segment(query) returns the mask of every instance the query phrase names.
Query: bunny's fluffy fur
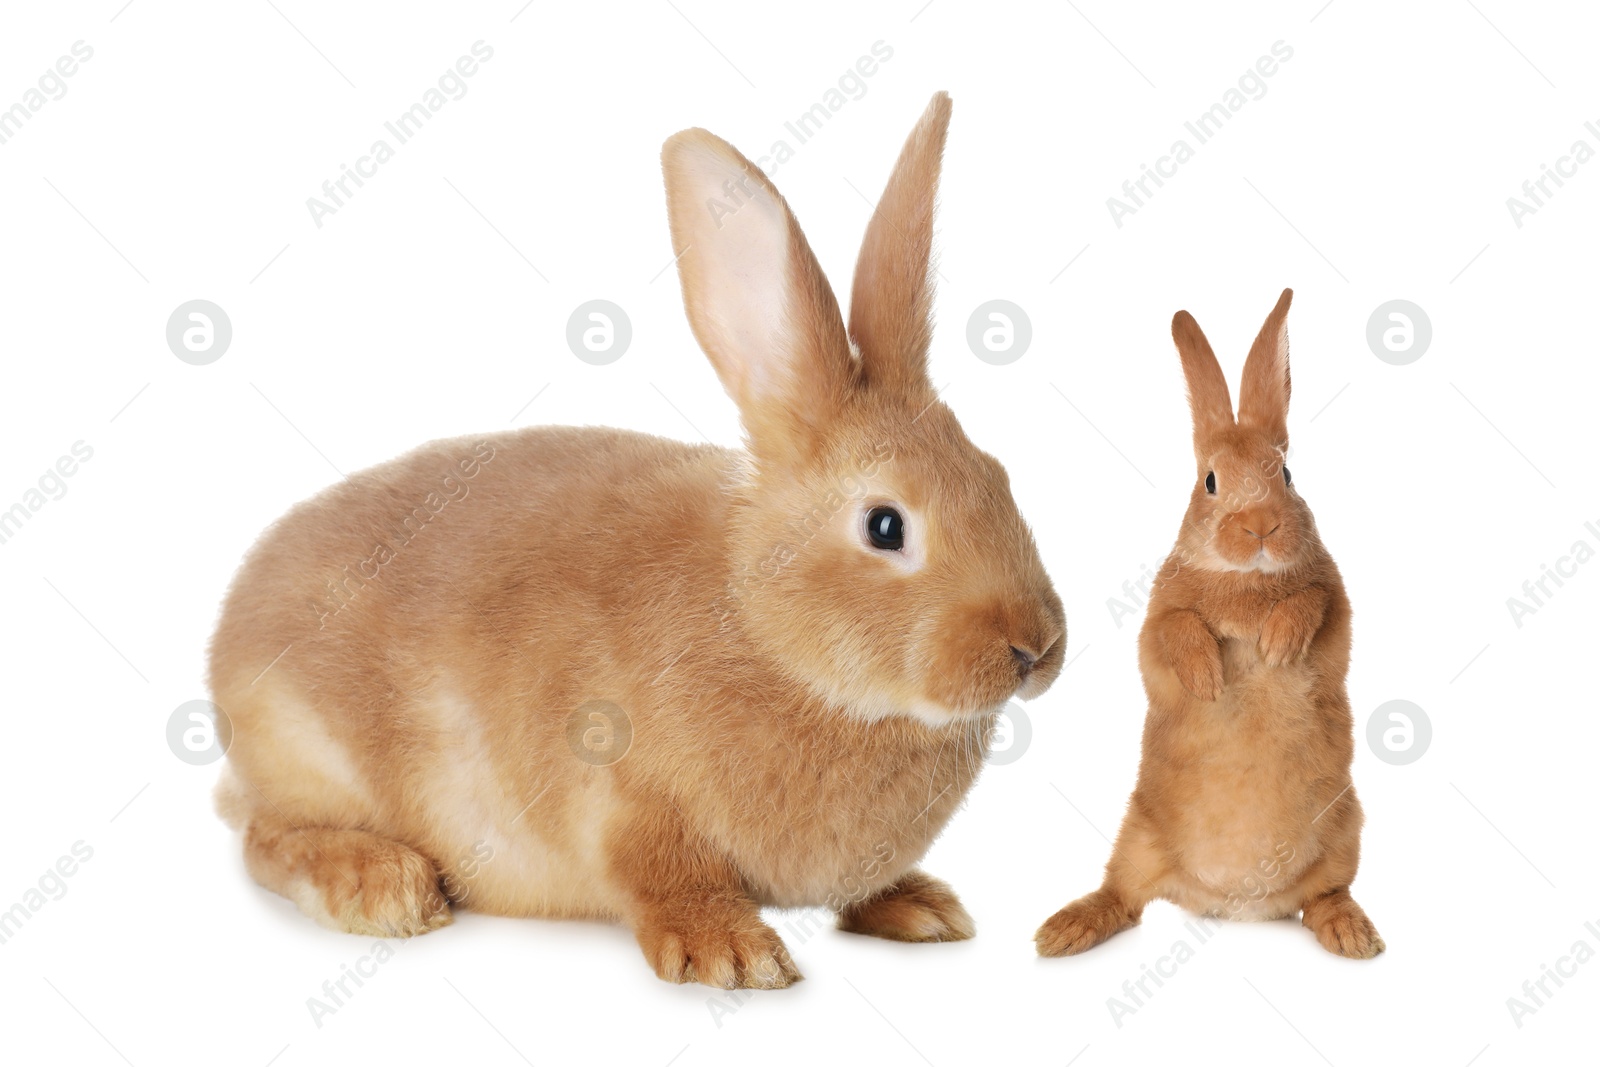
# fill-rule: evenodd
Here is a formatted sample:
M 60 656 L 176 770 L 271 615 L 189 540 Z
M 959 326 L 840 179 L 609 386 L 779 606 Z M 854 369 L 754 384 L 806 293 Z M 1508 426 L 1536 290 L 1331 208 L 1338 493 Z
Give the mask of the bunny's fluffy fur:
M 260 539 L 230 590 L 211 653 L 211 687 L 233 728 L 218 806 L 245 834 L 245 859 L 253 877 L 336 929 L 412 935 L 447 922 L 452 902 L 503 915 L 593 917 L 627 922 L 660 977 L 726 986 L 786 986 L 800 974 L 758 907 L 827 905 L 845 930 L 920 942 L 971 937 L 974 925 L 950 889 L 915 867 L 979 773 L 996 712 L 1011 696 L 1040 693 L 1059 672 L 1065 640 L 1063 613 L 998 463 L 972 445 L 926 379 L 933 201 L 950 103 L 939 93 L 907 143 L 861 251 L 848 334 L 832 293 L 786 204 L 759 169 L 705 131 L 684 131 L 662 150 L 673 234 L 691 325 L 745 421 L 747 451 L 692 445 L 611 429 L 543 428 L 435 443 L 343 482 L 293 510 Z M 890 553 L 866 543 L 865 511 L 885 503 L 906 515 L 906 551 Z M 384 536 L 414 514 L 413 532 L 388 544 Z

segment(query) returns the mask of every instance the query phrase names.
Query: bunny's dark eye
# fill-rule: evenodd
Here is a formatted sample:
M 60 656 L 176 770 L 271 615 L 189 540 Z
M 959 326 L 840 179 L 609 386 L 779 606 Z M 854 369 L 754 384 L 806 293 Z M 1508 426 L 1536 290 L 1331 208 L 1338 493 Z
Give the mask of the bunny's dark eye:
M 1286 486 L 1292 484 L 1292 477 L 1289 469 L 1286 465 L 1283 468 L 1283 474 Z
M 867 532 L 873 546 L 885 550 L 898 551 L 904 547 L 904 520 L 898 511 L 889 507 L 875 507 L 867 515 Z
M 1206 490 L 1208 494 L 1215 494 L 1217 490 L 1216 487 L 1216 480 L 1214 472 L 1208 472 L 1205 482 Z

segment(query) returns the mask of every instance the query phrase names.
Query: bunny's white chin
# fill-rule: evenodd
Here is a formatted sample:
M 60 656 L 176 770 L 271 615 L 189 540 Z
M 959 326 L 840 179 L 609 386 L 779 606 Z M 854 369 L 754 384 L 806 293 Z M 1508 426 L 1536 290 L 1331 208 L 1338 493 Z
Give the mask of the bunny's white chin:
M 1007 702 L 1003 701 L 990 707 L 973 710 L 957 710 L 929 702 L 918 702 L 907 708 L 903 709 L 898 713 L 932 727 L 944 727 L 956 722 L 972 722 L 1004 711 Z
M 1006 702 L 1001 702 L 990 708 L 974 710 L 957 710 L 928 700 L 918 700 L 906 705 L 888 701 L 876 704 L 852 704 L 847 707 L 848 713 L 869 722 L 877 722 L 894 718 L 906 718 L 932 728 L 942 728 L 959 722 L 973 722 L 1003 710 Z
M 1260 549 L 1246 562 L 1238 563 L 1225 559 L 1212 548 L 1208 548 L 1205 559 L 1202 564 L 1205 569 L 1222 572 L 1275 574 L 1290 569 L 1295 562 L 1276 559 L 1267 554 L 1264 548 Z

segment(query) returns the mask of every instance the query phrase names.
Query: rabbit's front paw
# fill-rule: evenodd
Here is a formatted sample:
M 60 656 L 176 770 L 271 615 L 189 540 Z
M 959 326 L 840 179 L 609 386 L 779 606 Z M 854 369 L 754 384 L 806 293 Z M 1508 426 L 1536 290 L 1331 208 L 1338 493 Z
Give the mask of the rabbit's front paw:
M 727 916 L 695 916 L 686 908 L 676 916 L 636 931 L 641 947 L 660 978 L 674 982 L 696 982 L 719 988 L 777 989 L 787 987 L 802 978 L 779 935 L 755 915 L 729 920 Z
M 1272 608 L 1263 625 L 1259 639 L 1259 649 L 1267 666 L 1276 667 L 1297 660 L 1306 654 L 1317 631 L 1317 621 L 1307 617 L 1305 613 L 1291 606 L 1291 601 L 1281 601 Z
M 865 900 L 846 905 L 839 914 L 838 928 L 845 931 L 905 942 L 935 942 L 971 939 L 975 933 L 974 923 L 949 885 L 920 871 L 912 871 L 884 891 Z
M 1213 641 L 1187 647 L 1174 653 L 1172 667 L 1185 690 L 1205 701 L 1216 701 L 1221 695 L 1224 683 L 1223 665 L 1220 650 Z

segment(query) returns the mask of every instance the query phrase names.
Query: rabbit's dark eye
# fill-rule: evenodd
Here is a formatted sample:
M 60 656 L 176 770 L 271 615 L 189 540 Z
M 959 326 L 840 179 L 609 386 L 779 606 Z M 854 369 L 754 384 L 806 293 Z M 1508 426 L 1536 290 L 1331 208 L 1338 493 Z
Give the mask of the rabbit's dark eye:
M 898 511 L 889 507 L 872 508 L 867 517 L 867 532 L 872 545 L 880 549 L 898 551 L 904 547 L 904 520 Z
M 1214 472 L 1208 472 L 1205 482 L 1206 490 L 1208 494 L 1216 494 L 1216 480 Z
M 1289 469 L 1286 465 L 1283 468 L 1283 473 L 1286 486 L 1292 484 L 1292 477 Z

